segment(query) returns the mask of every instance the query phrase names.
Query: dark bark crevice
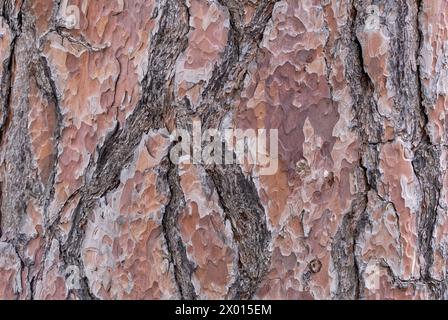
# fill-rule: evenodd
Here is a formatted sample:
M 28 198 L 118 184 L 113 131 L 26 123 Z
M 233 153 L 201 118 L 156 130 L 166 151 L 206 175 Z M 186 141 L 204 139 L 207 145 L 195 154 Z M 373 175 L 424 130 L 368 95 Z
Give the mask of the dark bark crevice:
M 170 200 L 165 209 L 162 221 L 163 232 L 174 269 L 174 275 L 181 299 L 193 300 L 198 298 L 191 280 L 194 271 L 194 267 L 187 257 L 185 245 L 183 244 L 178 225 L 178 220 L 179 216 L 185 208 L 185 201 L 183 192 L 180 183 L 178 171 L 178 166 L 173 164 L 167 157 L 163 162 L 162 166 L 166 172 L 166 180 L 170 190 Z
M 59 159 L 59 144 L 60 146 L 63 127 L 63 117 L 60 105 L 60 100 L 56 85 L 53 78 L 50 67 L 45 56 L 40 55 L 36 62 L 37 69 L 40 71 L 36 80 L 41 89 L 44 93 L 48 101 L 52 104 L 56 120 L 53 136 L 54 142 L 53 151 L 53 155 L 51 160 L 52 166 L 48 181 L 43 181 L 45 185 L 44 211 L 45 219 L 48 219 L 48 209 L 51 202 L 54 198 L 56 177 Z
M 443 146 L 435 144 L 431 139 L 429 132 L 428 104 L 424 93 L 423 78 L 420 53 L 423 49 L 424 36 L 422 28 L 422 24 L 423 0 L 416 0 L 417 11 L 416 20 L 418 36 L 418 50 L 416 53 L 416 58 L 418 62 L 417 69 L 418 105 L 420 109 L 422 128 L 422 137 L 420 142 L 415 151 L 415 157 L 412 163 L 416 176 L 418 177 L 423 195 L 421 210 L 418 221 L 418 242 L 420 254 L 422 255 L 424 263 L 421 275 L 423 281 L 427 282 L 435 298 L 440 299 L 446 297 L 447 287 L 447 280 L 442 281 L 438 281 L 432 278 L 430 270 L 434 262 L 434 246 L 433 237 L 438 215 L 443 209 L 440 202 L 442 187 L 441 153 Z
M 228 9 L 230 16 L 230 29 L 228 35 L 228 42 L 222 57 L 222 62 L 216 66 L 205 90 L 199 107 L 196 111 L 192 110 L 186 105 L 178 105 L 175 111 L 177 127 L 189 128 L 190 118 L 195 115 L 200 115 L 203 128 L 217 128 L 223 116 L 231 109 L 233 99 L 242 89 L 242 84 L 247 72 L 248 64 L 256 57 L 264 30 L 272 15 L 273 7 L 276 1 L 270 0 L 262 0 L 258 5 L 253 20 L 245 27 L 242 22 L 242 4 L 238 1 L 218 1 Z M 230 298 L 250 299 L 267 271 L 269 256 L 267 249 L 269 235 L 264 210 L 260 203 L 256 189 L 253 183 L 246 181 L 240 167 L 235 166 L 206 168 L 207 175 L 212 179 L 220 197 L 220 201 L 226 215 L 230 220 L 233 227 L 234 239 L 239 249 L 239 255 L 238 278 L 228 294 Z M 186 284 L 191 276 L 191 268 L 182 253 L 183 247 L 176 234 L 167 234 L 169 228 L 166 228 L 165 235 L 171 244 L 170 248 L 177 275 L 177 282 L 182 289 L 182 295 L 186 297 L 186 292 L 191 296 L 191 290 Z M 166 223 L 173 221 L 176 214 L 171 208 L 165 218 Z M 255 229 L 245 231 L 249 224 Z M 174 184 L 170 183 L 172 191 L 177 189 Z
M 394 276 L 394 283 L 419 283 L 428 286 L 433 292 L 435 298 L 443 296 L 440 283 L 431 278 L 429 270 L 432 264 L 433 254 L 433 248 L 432 237 L 437 218 L 441 186 L 440 155 L 440 147 L 432 144 L 427 131 L 428 119 L 424 99 L 420 70 L 421 66 L 417 63 L 417 72 L 413 72 L 411 61 L 419 61 L 419 54 L 422 45 L 423 37 L 420 27 L 419 14 L 422 5 L 420 1 L 410 2 L 398 1 L 397 6 L 398 15 L 396 20 L 392 22 L 388 21 L 386 26 L 391 35 L 391 49 L 389 67 L 397 72 L 393 73 L 392 82 L 397 89 L 397 95 L 394 99 L 394 106 L 397 116 L 393 115 L 396 130 L 395 136 L 411 143 L 413 147 L 414 157 L 411 163 L 422 193 L 421 210 L 418 217 L 418 250 L 422 257 L 424 262 L 421 279 L 405 281 Z M 377 190 L 377 185 L 381 177 L 379 170 L 379 152 L 382 145 L 391 142 L 382 139 L 382 117 L 378 113 L 373 83 L 364 67 L 362 47 L 357 35 L 357 29 L 363 26 L 364 13 L 359 14 L 358 10 L 363 10 L 365 4 L 354 1 L 353 5 L 352 30 L 352 50 L 358 54 L 352 56 L 349 62 L 352 94 L 355 99 L 355 128 L 363 141 L 360 168 L 365 171 L 366 193 L 371 190 L 385 203 L 391 203 L 380 196 Z M 417 41 L 413 38 L 418 34 Z M 410 30 L 414 30 L 411 35 Z
M 61 254 L 67 267 L 73 265 L 79 268 L 81 275 L 81 289 L 74 292 L 75 296 L 87 299 L 94 299 L 95 297 L 90 291 L 87 279 L 85 275 L 80 249 L 84 238 L 86 220 L 97 200 L 109 192 L 117 188 L 120 183 L 119 177 L 122 169 L 129 163 L 141 139 L 142 135 L 152 129 L 164 128 L 163 117 L 165 106 L 169 105 L 171 73 L 177 58 L 186 46 L 186 36 L 188 32 L 188 13 L 184 3 L 177 1 L 166 1 L 162 9 L 157 33 L 152 37 L 150 47 L 148 69 L 142 84 L 142 96 L 135 109 L 126 122 L 124 128 L 117 127 L 106 139 L 103 145 L 98 151 L 98 157 L 96 161 L 92 157 L 89 163 L 85 184 L 75 193 L 71 195 L 66 204 L 72 203 L 76 196 L 80 198 L 73 216 L 72 226 L 66 241 L 61 244 Z M 57 231 L 60 215 L 51 224 L 47 243 L 51 243 L 51 238 L 58 238 Z
M 367 202 L 363 196 L 352 202 L 352 206 L 351 211 L 344 216 L 337 232 L 333 240 L 331 255 L 335 269 L 337 270 L 337 290 L 335 294 L 335 299 L 352 300 L 356 300 L 360 298 L 362 285 L 361 283 L 359 266 L 356 257 L 356 243 L 357 239 L 365 221 L 361 218 L 366 209 Z
M 7 130 L 11 120 L 11 112 L 10 108 L 13 82 L 13 77 L 15 65 L 16 46 L 17 40 L 20 36 L 22 32 L 22 12 L 23 2 L 18 12 L 14 12 L 14 5 L 11 1 L 3 0 L 0 9 L 0 15 L 6 23 L 12 34 L 12 38 L 9 53 L 9 57 L 3 63 L 3 75 L 1 79 L 0 95 L 1 101 L 0 106 L 1 110 L 0 123 L 0 141 L 3 146 L 4 136 Z M 2 227 L 2 216 L 3 185 L 0 181 L 0 190 L 2 191 L 0 197 L 0 238 L 3 234 Z
M 350 300 L 362 298 L 363 284 L 361 278 L 360 264 L 357 257 L 357 241 L 360 234 L 368 222 L 367 209 L 368 199 L 367 195 L 370 190 L 376 191 L 379 178 L 378 161 L 379 151 L 377 144 L 381 142 L 382 129 L 379 123 L 379 118 L 375 116 L 378 112 L 374 96 L 374 85 L 365 68 L 361 43 L 357 34 L 357 29 L 361 22 L 356 1 L 352 1 L 351 6 L 351 18 L 347 26 L 341 32 L 341 37 L 338 41 L 338 46 L 347 48 L 346 67 L 346 77 L 350 80 L 348 84 L 353 98 L 353 125 L 352 130 L 356 131 L 360 137 L 361 142 L 359 163 L 355 173 L 355 179 L 357 187 L 357 194 L 352 202 L 350 211 L 344 215 L 332 244 L 331 254 L 337 277 L 337 286 L 334 298 Z
M 224 166 L 216 166 L 206 168 L 207 173 L 213 182 L 219 196 L 220 205 L 223 209 L 226 218 L 230 221 L 232 228 L 235 242 L 238 248 L 238 276 L 229 293 L 231 299 L 251 299 L 263 278 L 264 278 L 269 266 L 270 254 L 268 247 L 271 236 L 267 226 L 266 215 L 262 204 L 259 198 L 257 189 L 252 181 L 245 177 L 240 167 L 236 165 L 228 165 Z
M 230 29 L 228 35 L 228 42 L 222 57 L 222 62 L 216 66 L 209 81 L 207 86 L 203 92 L 201 103 L 197 113 L 201 115 L 202 125 L 205 128 L 217 128 L 224 115 L 233 107 L 234 97 L 243 89 L 242 85 L 247 73 L 249 64 L 256 59 L 260 43 L 262 39 L 264 30 L 272 16 L 272 11 L 275 4 L 279 0 L 260 0 L 255 13 L 250 23 L 243 25 L 241 19 L 243 8 L 242 4 L 237 1 L 225 1 L 221 0 L 220 3 L 228 8 L 230 15 Z

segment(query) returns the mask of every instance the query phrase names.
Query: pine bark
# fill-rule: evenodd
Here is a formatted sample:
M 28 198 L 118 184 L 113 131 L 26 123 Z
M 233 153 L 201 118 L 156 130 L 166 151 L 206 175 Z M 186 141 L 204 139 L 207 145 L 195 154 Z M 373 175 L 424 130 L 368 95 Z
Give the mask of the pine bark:
M 0 0 L 0 299 L 447 299 L 448 244 L 448 158 L 446 120 L 448 85 L 448 0 Z M 203 129 L 276 129 L 279 135 L 279 168 L 274 175 L 263 175 L 258 167 L 245 164 L 172 163 L 170 153 L 180 141 L 173 133 L 181 128 L 192 134 L 195 121 L 199 121 Z

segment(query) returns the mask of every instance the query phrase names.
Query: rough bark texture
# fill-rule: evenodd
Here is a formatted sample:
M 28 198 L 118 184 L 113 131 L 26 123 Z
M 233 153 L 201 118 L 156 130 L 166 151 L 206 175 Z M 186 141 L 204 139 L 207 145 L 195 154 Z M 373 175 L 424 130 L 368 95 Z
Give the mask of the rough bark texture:
M 448 215 L 448 0 L 0 0 L 0 299 L 447 299 Z M 200 120 L 203 128 L 277 129 L 279 133 L 279 170 L 273 175 L 261 175 L 257 166 L 171 163 L 169 154 L 179 141 L 171 137 L 175 129 L 192 130 L 193 120 Z

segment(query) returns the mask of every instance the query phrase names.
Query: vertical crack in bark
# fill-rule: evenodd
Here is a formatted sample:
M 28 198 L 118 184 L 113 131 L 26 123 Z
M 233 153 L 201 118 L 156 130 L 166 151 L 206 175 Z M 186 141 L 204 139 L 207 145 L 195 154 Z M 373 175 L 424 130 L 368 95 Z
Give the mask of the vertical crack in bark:
M 12 0 L 2 0 L 3 4 L 1 8 L 0 7 L 1 15 L 7 22 L 9 26 L 12 30 L 14 35 L 18 35 L 22 33 L 22 16 L 23 10 L 22 10 L 25 3 L 25 0 L 14 1 Z M 14 15 L 15 8 L 16 4 L 16 2 L 20 2 L 20 6 L 18 10 L 16 15 Z
M 20 222 L 26 215 L 26 204 L 29 199 L 38 199 L 41 193 L 38 176 L 33 169 L 33 162 L 28 134 L 28 96 L 25 94 L 12 101 L 14 92 L 18 87 L 27 94 L 28 88 L 29 66 L 31 62 L 32 50 L 31 32 L 29 22 L 22 32 L 22 4 L 14 15 L 11 8 L 3 8 L 3 14 L 7 16 L 13 36 L 13 44 L 11 55 L 11 61 L 8 71 L 7 91 L 5 99 L 7 117 L 2 130 L 8 132 L 8 137 L 2 140 L 2 163 L 9 169 L 5 171 L 2 187 L 2 230 L 4 226 L 11 233 L 7 238 L 15 238 Z M 11 109 L 13 103 L 15 108 L 13 113 Z
M 60 254 L 66 268 L 71 265 L 78 266 L 81 274 L 81 289 L 71 291 L 77 298 L 88 299 L 96 298 L 91 292 L 86 278 L 80 251 L 84 235 L 87 216 L 98 198 L 117 187 L 119 183 L 119 177 L 122 167 L 128 163 L 144 132 L 163 127 L 163 114 L 171 109 L 171 87 L 172 71 L 178 56 L 186 47 L 189 28 L 188 21 L 188 9 L 185 4 L 177 1 L 165 1 L 161 11 L 158 30 L 151 40 L 148 69 L 143 81 L 142 97 L 136 108 L 127 121 L 124 128 L 117 127 L 108 137 L 98 153 L 97 163 L 91 159 L 85 185 L 81 187 L 77 193 L 80 199 L 73 216 L 72 227 L 65 243 L 59 238 L 57 229 L 60 219 L 60 215 L 50 224 L 46 237 L 47 248 L 43 262 L 54 238 L 58 239 L 60 246 Z M 216 111 L 217 116 L 211 118 L 219 120 L 230 106 L 230 100 L 240 89 L 246 73 L 248 62 L 255 57 L 266 23 L 270 18 L 275 1 L 267 0 L 261 3 L 251 23 L 243 29 L 242 24 L 233 25 L 230 34 L 230 45 L 223 64 L 217 67 L 206 91 L 207 95 L 205 105 L 208 117 Z M 240 210 L 248 210 L 249 220 L 262 219 L 261 225 L 257 227 L 261 232 L 246 239 L 239 240 L 241 272 L 235 295 L 246 298 L 251 297 L 267 268 L 267 229 L 264 212 L 258 200 L 253 200 L 256 206 L 254 213 L 247 208 L 235 208 L 235 214 Z M 178 235 L 171 235 L 177 228 L 178 205 L 182 202 L 175 165 L 169 169 L 168 180 L 172 194 L 164 221 L 164 228 L 176 270 L 176 276 L 183 298 L 196 298 L 191 282 L 192 267 L 187 265 L 186 253 Z M 52 79 L 51 73 L 44 57 L 40 57 L 37 67 L 41 71 L 39 75 L 40 85 L 47 97 L 59 106 L 57 91 Z M 260 266 L 255 264 L 255 257 L 247 243 L 251 243 L 256 246 L 255 252 L 263 253 L 257 258 L 264 263 Z M 225 108 L 213 109 L 216 101 L 224 102 Z M 243 200 L 246 192 L 243 188 L 235 198 Z M 53 191 L 45 197 L 47 208 Z M 239 168 L 234 177 L 244 177 Z M 54 185 L 55 171 L 50 178 L 50 184 Z M 256 188 L 252 185 L 251 193 L 256 194 Z M 59 122 L 58 133 L 59 138 L 61 126 Z M 36 279 L 31 279 L 32 285 L 36 283 Z M 43 276 L 40 270 L 38 277 Z M 210 126 L 212 121 L 206 121 Z M 261 237 L 258 241 L 253 238 Z
M 182 299 L 193 300 L 198 299 L 193 285 L 191 279 L 194 268 L 188 259 L 184 245 L 178 227 L 178 217 L 185 208 L 185 201 L 183 192 L 180 184 L 178 172 L 178 166 L 173 164 L 167 157 L 161 165 L 166 168 L 166 178 L 170 191 L 170 200 L 167 206 L 166 205 L 162 221 L 163 230 L 167 246 L 174 268 L 174 274 L 180 295 Z
M 357 131 L 361 139 L 360 156 L 358 167 L 355 172 L 355 177 L 357 188 L 357 194 L 351 205 L 351 210 L 345 214 L 333 241 L 331 255 L 337 278 L 337 286 L 334 298 L 339 299 L 361 299 L 363 285 L 360 278 L 359 264 L 356 255 L 356 244 L 360 233 L 367 223 L 367 215 L 366 211 L 368 200 L 367 195 L 370 190 L 376 190 L 376 184 L 379 177 L 377 162 L 379 151 L 376 144 L 380 142 L 382 131 L 377 119 L 374 117 L 377 107 L 375 103 L 373 84 L 368 74 L 364 69 L 364 63 L 362 53 L 362 48 L 356 33 L 359 20 L 356 1 L 352 1 L 350 22 L 342 33 L 337 45 L 347 48 L 346 74 L 353 99 L 354 125 L 353 129 Z
M 48 62 L 44 56 L 40 55 L 37 48 L 33 54 L 33 58 L 29 68 L 30 76 L 34 77 L 37 86 L 48 102 L 48 108 L 51 107 L 54 112 L 56 121 L 53 133 L 54 144 L 53 149 L 53 154 L 51 157 L 51 170 L 47 181 L 42 180 L 43 190 L 40 199 L 43 209 L 43 217 L 46 225 L 48 225 L 48 208 L 54 196 L 54 188 L 56 175 L 58 166 L 58 146 L 60 141 L 62 126 L 62 115 L 60 109 L 60 104 L 56 86 L 54 82 Z M 34 298 L 35 286 L 38 282 L 34 281 L 42 275 L 43 270 L 39 270 L 35 276 L 28 281 L 30 288 L 30 299 Z M 48 251 L 50 248 L 51 240 L 47 243 L 41 264 L 46 259 Z M 55 228 L 49 228 L 49 234 L 54 235 Z M 52 237 L 47 238 L 52 239 Z
M 95 295 L 91 292 L 85 272 L 81 251 L 82 244 L 84 237 L 86 221 L 84 219 L 85 213 L 93 207 L 95 201 L 86 202 L 80 201 L 74 212 L 74 216 L 73 225 L 68 236 L 68 240 L 60 246 L 60 253 L 66 270 L 70 267 L 76 266 L 80 272 L 79 279 L 80 289 L 71 289 L 70 291 L 75 294 L 75 297 L 84 300 L 94 300 L 96 299 Z
M 419 51 L 422 45 L 422 33 L 419 21 L 419 11 L 422 5 L 420 1 L 408 2 L 399 0 L 397 4 L 398 16 L 394 26 L 387 26 L 392 34 L 392 59 L 389 67 L 396 70 L 392 79 L 397 92 L 394 102 L 400 112 L 400 120 L 396 125 L 396 134 L 413 145 L 414 157 L 412 161 L 412 165 L 420 186 L 423 198 L 418 218 L 418 249 L 423 258 L 424 263 L 421 278 L 405 281 L 393 274 L 393 281 L 400 287 L 419 284 L 425 284 L 432 290 L 434 297 L 441 297 L 445 286 L 431 278 L 429 271 L 433 261 L 433 255 L 432 238 L 436 222 L 441 188 L 440 155 L 440 146 L 433 145 L 427 132 L 428 119 L 422 88 L 420 65 L 417 66 L 417 74 L 413 71 L 411 62 L 414 58 L 418 61 Z M 360 168 L 365 171 L 366 188 L 365 195 L 372 190 L 382 199 L 377 190 L 377 183 L 380 179 L 379 164 L 379 149 L 381 145 L 388 142 L 382 139 L 382 127 L 375 100 L 373 83 L 364 68 L 364 64 L 361 45 L 356 34 L 356 29 L 364 24 L 359 19 L 357 7 L 364 4 L 353 1 L 352 33 L 351 53 L 347 64 L 355 110 L 355 126 L 362 140 Z M 363 227 L 364 211 L 358 225 L 357 232 L 361 231 Z M 414 10 L 414 5 L 418 7 L 417 14 Z M 414 41 L 415 34 L 418 34 L 418 40 Z M 342 228 L 348 224 L 343 222 Z M 414 30 L 411 35 L 410 29 Z
M 383 140 L 382 117 L 379 113 L 374 92 L 374 85 L 369 75 L 364 68 L 365 66 L 363 59 L 362 47 L 357 35 L 357 28 L 364 26 L 358 14 L 358 7 L 364 4 L 353 1 L 352 6 L 353 14 L 352 18 L 350 51 L 349 60 L 347 64 L 350 81 L 350 85 L 354 99 L 355 117 L 355 125 L 362 142 L 360 164 L 360 168 L 365 174 L 364 205 L 364 209 L 358 217 L 357 227 L 349 232 L 354 232 L 353 236 L 355 240 L 365 227 L 368 221 L 368 216 L 365 210 L 368 202 L 367 193 L 372 190 L 384 203 L 390 203 L 381 197 L 377 190 L 377 184 L 380 180 L 381 174 L 379 170 L 379 154 L 381 145 L 390 142 Z M 417 97 L 421 94 L 415 90 L 417 81 L 410 69 L 410 56 L 416 52 L 404 45 L 410 41 L 410 35 L 406 33 L 405 27 L 409 18 L 410 12 L 408 5 L 413 5 L 402 2 L 398 2 L 399 15 L 397 21 L 398 31 L 392 28 L 392 32 L 397 32 L 392 41 L 394 50 L 392 62 L 390 67 L 397 71 L 394 83 L 398 90 L 398 95 L 395 99 L 395 104 L 400 107 L 400 118 L 402 122 L 396 124 L 397 135 L 412 142 L 418 140 L 425 141 L 425 137 L 421 138 L 424 133 L 419 125 L 421 113 Z M 422 167 L 426 165 L 420 161 L 419 151 L 414 162 Z M 395 284 L 405 283 L 401 280 L 396 282 L 397 277 L 393 276 Z M 359 286 L 364 286 L 359 279 L 359 271 L 357 269 Z M 362 291 L 358 287 L 358 299 Z M 417 126 L 412 122 L 417 118 Z M 343 220 L 342 228 L 347 225 Z M 391 203 L 396 213 L 398 217 L 394 204 Z M 356 265 L 357 259 L 354 255 Z
M 161 12 L 161 18 L 158 31 L 151 40 L 148 70 L 143 80 L 142 87 L 142 97 L 135 110 L 128 119 L 124 129 L 117 128 L 106 140 L 99 152 L 96 168 L 90 183 L 90 194 L 104 194 L 104 188 L 108 185 L 105 181 L 116 179 L 121 171 L 122 166 L 129 161 L 134 150 L 140 141 L 142 134 L 150 129 L 163 128 L 163 116 L 171 101 L 170 83 L 173 76 L 172 71 L 178 56 L 185 50 L 187 43 L 187 36 L 189 28 L 188 21 L 188 10 L 184 3 L 177 1 L 167 1 Z
M 243 10 L 243 6 L 241 1 L 218 0 L 222 5 L 226 6 L 230 14 L 230 29 L 228 35 L 228 42 L 222 57 L 222 62 L 213 69 L 212 76 L 202 96 L 201 106 L 198 108 L 198 112 L 201 116 L 203 128 L 208 128 L 217 127 L 223 116 L 231 109 L 235 95 L 242 89 L 242 85 L 247 73 L 249 63 L 255 60 L 264 31 L 268 23 L 272 16 L 273 7 L 278 0 L 261 0 L 250 23 L 246 25 L 241 24 L 241 18 Z
M 270 236 L 267 226 L 265 213 L 258 197 L 257 190 L 253 182 L 246 180 L 240 166 L 226 166 L 206 167 L 207 174 L 213 181 L 218 192 L 223 209 L 233 228 L 234 239 L 239 250 L 239 262 L 237 279 L 228 295 L 233 298 L 248 299 L 252 298 L 259 284 L 267 271 L 270 257 L 267 248 Z M 242 1 L 228 0 L 220 0 L 218 1 L 228 9 L 230 16 L 230 28 L 228 36 L 228 42 L 222 57 L 222 63 L 216 67 L 202 97 L 201 105 L 198 109 L 204 128 L 217 128 L 223 117 L 231 108 L 236 94 L 242 90 L 242 85 L 247 73 L 249 63 L 255 59 L 265 30 L 271 17 L 274 6 L 278 0 L 263 0 L 259 2 L 251 22 L 246 25 L 242 24 L 243 6 Z
M 359 276 L 359 267 L 355 256 L 356 252 L 356 240 L 358 236 L 358 228 L 359 218 L 366 208 L 366 202 L 364 198 L 359 198 L 352 203 L 352 208 L 350 212 L 344 215 L 342 222 L 334 238 L 332 246 L 331 255 L 335 269 L 337 270 L 337 285 L 336 298 L 346 300 L 359 299 L 361 286 Z
M 420 109 L 422 128 L 422 137 L 420 142 L 415 151 L 415 157 L 412 163 L 415 173 L 419 180 L 423 194 L 423 198 L 421 210 L 418 221 L 418 237 L 419 251 L 423 258 L 424 264 L 421 274 L 423 281 L 427 282 L 435 298 L 439 299 L 444 297 L 447 289 L 446 281 L 440 282 L 432 278 L 430 270 L 434 261 L 433 235 L 437 221 L 437 217 L 439 209 L 439 201 L 442 188 L 441 153 L 441 146 L 433 144 L 428 133 L 428 126 L 429 122 L 427 104 L 423 90 L 423 84 L 420 54 L 423 48 L 424 37 L 421 23 L 421 15 L 423 11 L 423 1 L 416 0 L 417 11 L 416 20 L 418 39 L 417 51 L 415 54 L 418 62 L 417 71 L 418 105 Z
M 63 117 L 61 113 L 59 98 L 57 91 L 56 85 L 54 82 L 47 59 L 43 56 L 36 52 L 34 55 L 34 59 L 30 67 L 31 72 L 34 76 L 37 85 L 46 98 L 49 104 L 52 104 L 52 108 L 54 112 L 56 121 L 53 136 L 54 142 L 52 159 L 51 160 L 52 165 L 50 174 L 47 181 L 42 181 L 45 192 L 43 202 L 45 220 L 48 218 L 48 208 L 54 196 L 54 187 L 58 164 L 58 148 L 63 127 L 62 122 Z
M 28 120 L 29 102 L 27 94 L 29 89 L 28 79 L 32 74 L 34 51 L 32 38 L 33 26 L 27 13 L 28 2 L 23 1 L 14 3 L 10 1 L 4 1 L 1 10 L 1 14 L 11 31 L 12 37 L 8 61 L 3 65 L 4 76 L 1 80 L 2 116 L 0 128 L 0 138 L 2 145 L 2 162 L 9 168 L 5 173 L 5 183 L 1 186 L 2 192 L 1 207 L 6 209 L 7 214 L 6 221 L 0 220 L 1 225 L 6 225 L 9 234 L 2 238 L 12 244 L 21 263 L 21 277 L 25 277 L 21 282 L 26 288 L 30 298 L 32 299 L 33 290 L 32 286 L 31 271 L 33 262 L 26 256 L 25 251 L 29 240 L 26 235 L 22 233 L 18 226 L 27 215 L 27 205 L 29 201 L 34 200 L 40 201 L 42 197 L 42 190 L 37 173 L 34 169 L 31 148 L 31 143 L 28 133 Z M 20 89 L 25 93 L 19 97 L 16 91 Z M 2 231 L 0 229 L 0 236 L 4 236 Z M 23 293 L 23 287 L 19 293 Z
M 12 77 L 14 62 L 15 51 L 16 41 L 17 36 L 14 36 L 11 43 L 9 60 L 8 58 L 3 65 L 3 70 L 5 70 L 3 76 L 1 80 L 1 97 L 2 99 L 0 125 L 0 141 L 2 141 L 4 133 L 6 129 L 4 128 L 7 126 L 9 114 L 10 114 L 9 109 L 11 92 L 12 88 Z
M 0 141 L 3 150 L 4 142 L 4 136 L 10 122 L 11 112 L 10 108 L 11 102 L 13 71 L 15 67 L 16 43 L 22 32 L 22 8 L 19 9 L 16 18 L 13 13 L 14 7 L 12 2 L 4 0 L 0 9 L 0 15 L 6 22 L 12 33 L 12 38 L 10 48 L 9 56 L 7 60 L 3 62 L 3 76 L 1 80 L 0 96 L 1 100 L 0 135 Z M 2 215 L 3 191 L 2 191 L 0 197 L 0 238 L 3 234 L 2 225 Z M 3 189 L 3 183 L 0 183 L 0 190 L 4 190 Z M 24 6 L 22 2 L 21 7 Z
M 3 76 L 1 80 L 1 92 L 0 92 L 2 100 L 1 110 L 0 129 L 0 141 L 3 150 L 3 138 L 5 133 L 7 129 L 10 118 L 10 111 L 9 107 L 12 88 L 12 78 L 14 63 L 15 50 L 16 36 L 14 36 L 11 45 L 10 54 L 9 58 L 4 66 L 3 70 L 5 70 Z M 2 212 L 3 190 L 3 186 L 1 181 L 0 183 L 0 192 L 1 190 L 0 199 L 0 238 L 2 235 Z
M 188 28 L 188 14 L 185 3 L 178 1 L 166 1 L 161 12 L 158 31 L 151 39 L 148 68 L 142 84 L 142 97 L 135 109 L 126 122 L 125 127 L 121 129 L 117 126 L 114 132 L 109 135 L 98 153 L 98 159 L 93 172 L 90 176 L 88 168 L 85 185 L 77 192 L 81 198 L 74 213 L 73 223 L 66 242 L 61 245 L 61 253 L 66 267 L 70 265 L 78 266 L 81 274 L 81 289 L 75 291 L 76 296 L 86 299 L 96 298 L 90 291 L 87 279 L 85 275 L 81 254 L 81 250 L 88 214 L 94 206 L 97 200 L 108 192 L 117 188 L 120 183 L 119 177 L 122 169 L 130 160 L 144 133 L 152 129 L 163 128 L 163 115 L 170 102 L 170 86 L 172 75 L 171 71 L 179 55 L 186 48 Z M 50 237 L 57 237 L 56 227 L 59 223 L 60 215 L 52 224 Z M 95 163 L 92 158 L 88 167 L 92 167 Z M 50 238 L 47 243 L 52 243 Z
M 270 237 L 270 233 L 267 227 L 266 216 L 253 181 L 248 180 L 244 175 L 240 167 L 236 165 L 228 165 L 224 166 L 217 166 L 206 169 L 214 184 L 218 193 L 220 202 L 226 217 L 231 223 L 236 244 L 238 248 L 238 277 L 230 291 L 231 298 L 236 299 L 251 299 L 267 271 L 270 259 L 270 254 L 268 248 Z
M 56 125 L 53 134 L 56 144 L 54 148 L 53 165 L 48 181 L 42 181 L 44 189 L 34 190 L 40 185 L 39 180 L 35 174 L 29 170 L 33 168 L 30 147 L 30 142 L 27 132 L 27 114 L 29 106 L 29 100 L 20 100 L 15 112 L 15 117 L 20 117 L 20 122 L 16 121 L 11 129 L 13 133 L 9 132 L 9 139 L 18 147 L 10 147 L 11 150 L 19 150 L 23 156 L 18 158 L 11 154 L 9 162 L 19 169 L 14 174 L 15 179 L 21 176 L 19 187 L 25 184 L 21 191 L 23 195 L 14 193 L 13 197 L 20 197 L 22 202 L 25 206 L 32 197 L 43 204 L 45 217 L 49 203 L 54 192 L 53 188 L 57 167 L 57 146 L 59 142 L 62 117 L 59 108 L 59 101 L 55 84 L 45 57 L 40 55 L 39 46 L 34 43 L 35 28 L 33 18 L 28 14 L 22 18 L 23 13 L 28 13 L 30 9 L 29 3 L 23 1 L 15 19 L 11 22 L 14 36 L 13 41 L 11 59 L 19 59 L 20 63 L 18 67 L 18 80 L 24 82 L 23 88 L 26 92 L 29 88 L 28 78 L 33 77 L 38 88 L 43 93 L 49 104 L 53 104 L 56 118 Z M 34 299 L 36 280 L 42 276 L 43 269 L 39 270 L 35 276 L 30 279 L 31 264 L 27 260 L 21 260 L 28 270 L 26 284 L 29 288 L 29 298 Z M 45 261 L 54 235 L 54 230 L 50 229 L 49 236 L 45 235 L 46 241 L 45 252 L 41 259 L 41 265 Z M 13 239 L 15 246 L 21 246 L 19 252 L 24 252 L 27 240 L 19 234 L 17 239 Z M 25 212 L 25 207 L 20 210 L 14 210 L 18 222 L 21 218 L 21 211 Z M 15 48 L 18 44 L 20 38 L 20 54 L 16 57 Z M 11 78 L 8 90 L 12 90 Z M 9 96 L 5 103 L 11 104 Z M 9 68 L 9 78 L 13 70 Z M 12 12 L 14 6 L 7 8 Z M 25 24 L 22 31 L 22 22 Z M 85 287 L 85 281 L 81 284 Z M 88 293 L 81 296 L 86 297 Z M 8 11 L 3 10 L 3 14 Z

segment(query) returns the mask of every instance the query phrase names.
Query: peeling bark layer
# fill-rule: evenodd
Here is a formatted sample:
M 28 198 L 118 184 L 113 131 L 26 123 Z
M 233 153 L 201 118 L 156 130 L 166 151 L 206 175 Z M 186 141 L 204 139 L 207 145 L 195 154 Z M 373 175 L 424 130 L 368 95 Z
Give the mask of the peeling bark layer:
M 447 299 L 448 223 L 448 161 L 446 113 L 448 109 L 448 0 L 0 0 L 0 299 Z M 236 163 L 172 162 L 172 153 L 186 141 L 177 133 L 183 131 L 193 135 L 198 122 L 200 129 L 278 130 L 278 170 L 264 175 L 262 164 Z

